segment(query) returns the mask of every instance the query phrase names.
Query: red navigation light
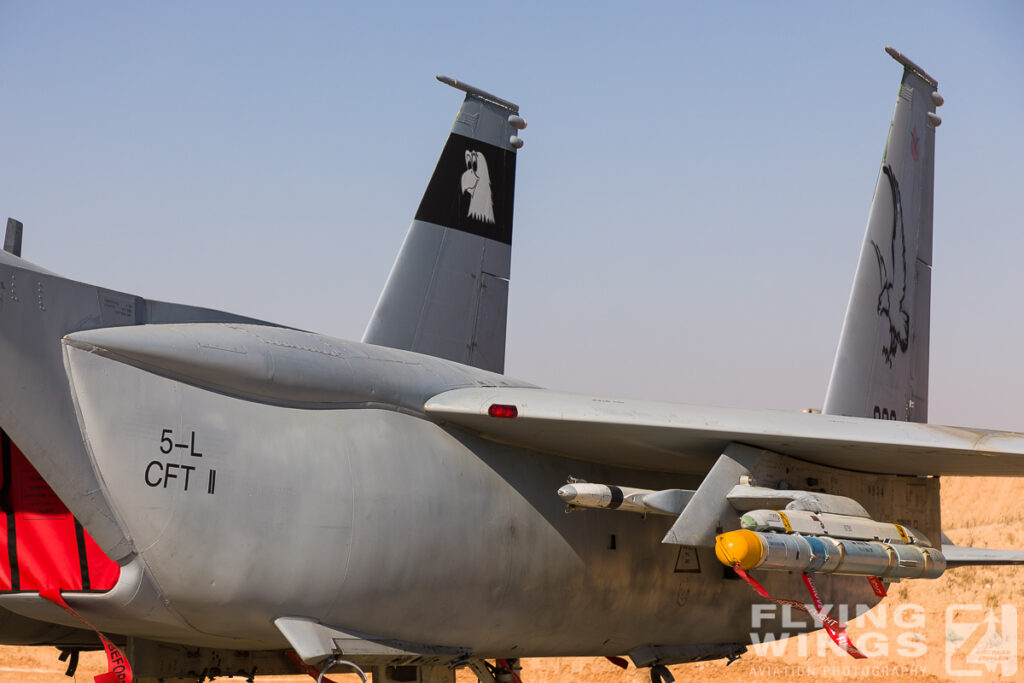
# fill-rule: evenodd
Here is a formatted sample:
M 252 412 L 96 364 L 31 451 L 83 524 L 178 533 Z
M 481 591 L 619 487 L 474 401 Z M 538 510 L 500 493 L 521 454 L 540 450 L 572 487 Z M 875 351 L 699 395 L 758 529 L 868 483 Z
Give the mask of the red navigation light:
M 493 404 L 489 407 L 488 412 L 489 416 L 500 418 L 516 418 L 518 415 L 518 411 L 516 405 L 497 404 Z

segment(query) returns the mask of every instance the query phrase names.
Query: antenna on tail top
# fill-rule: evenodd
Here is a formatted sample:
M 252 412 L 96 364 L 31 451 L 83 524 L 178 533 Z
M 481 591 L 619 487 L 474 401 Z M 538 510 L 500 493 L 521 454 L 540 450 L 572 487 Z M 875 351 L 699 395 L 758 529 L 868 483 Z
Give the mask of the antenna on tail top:
M 517 113 L 520 110 L 518 105 L 507 100 L 496 96 L 476 87 L 447 76 L 437 74 L 436 79 L 441 82 L 459 90 L 494 103 Z
M 884 49 L 891 57 L 904 66 L 915 73 L 933 87 L 937 87 L 937 80 L 926 73 L 921 67 L 901 53 L 890 46 L 886 46 Z
M 23 229 L 23 224 L 19 221 L 13 218 L 8 219 L 3 248 L 8 252 L 19 257 L 21 256 Z

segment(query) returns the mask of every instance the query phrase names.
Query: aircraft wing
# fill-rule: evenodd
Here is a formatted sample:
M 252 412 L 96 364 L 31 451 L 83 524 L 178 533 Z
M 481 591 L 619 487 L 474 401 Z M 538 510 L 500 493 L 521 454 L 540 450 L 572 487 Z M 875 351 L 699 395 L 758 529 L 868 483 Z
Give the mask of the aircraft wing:
M 1024 565 L 1024 551 L 1012 550 L 1001 550 L 969 547 L 943 543 L 941 549 L 948 568 L 964 566 L 995 566 Z
M 698 474 L 706 473 L 727 445 L 734 442 L 765 449 L 827 466 L 881 474 L 983 476 L 1024 476 L 1024 434 L 842 416 L 763 410 L 706 407 L 666 402 L 608 398 L 528 388 L 493 388 L 456 389 L 439 394 L 426 401 L 425 412 L 434 418 L 495 441 L 592 462 L 639 469 Z M 515 407 L 512 411 L 491 406 Z

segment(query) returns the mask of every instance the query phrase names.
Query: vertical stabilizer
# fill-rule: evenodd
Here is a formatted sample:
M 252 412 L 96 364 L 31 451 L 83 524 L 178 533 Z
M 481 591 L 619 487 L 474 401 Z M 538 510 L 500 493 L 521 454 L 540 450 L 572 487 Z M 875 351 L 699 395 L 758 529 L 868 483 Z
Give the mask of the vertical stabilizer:
M 935 129 L 941 122 L 934 109 L 944 101 L 936 91 L 937 82 L 911 61 L 888 46 L 886 51 L 905 68 L 873 198 L 868 223 L 823 411 L 830 414 L 921 422 L 927 422 L 928 371 L 932 248 L 932 224 Z
M 364 342 L 428 354 L 497 372 L 503 372 L 512 232 L 516 150 L 523 145 L 516 133 L 526 125 L 515 104 L 444 76 L 437 79 L 467 94 L 364 335 Z

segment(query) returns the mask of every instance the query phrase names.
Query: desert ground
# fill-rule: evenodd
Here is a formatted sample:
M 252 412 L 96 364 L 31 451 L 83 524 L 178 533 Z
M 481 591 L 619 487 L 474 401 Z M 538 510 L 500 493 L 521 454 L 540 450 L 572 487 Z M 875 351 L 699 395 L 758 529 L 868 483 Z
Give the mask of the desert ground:
M 822 631 L 751 649 L 738 661 L 727 667 L 724 660 L 670 667 L 677 681 L 839 681 L 876 679 L 890 681 L 950 681 L 965 680 L 1024 681 L 1024 652 L 1021 629 L 1007 626 L 1024 608 L 1024 567 L 950 569 L 940 580 L 907 582 L 891 586 L 888 598 L 877 609 L 850 622 L 849 635 L 868 657 L 857 661 L 838 651 Z M 1024 479 L 980 478 L 944 478 L 942 484 L 942 514 L 947 535 L 958 544 L 997 548 L 1023 548 L 1024 540 Z M 603 658 L 524 659 L 522 683 L 647 683 L 648 670 L 621 670 Z M 0 647 L 0 683 L 56 683 L 69 680 L 54 648 Z M 75 680 L 91 683 L 93 675 L 106 670 L 102 653 L 85 653 Z M 965 655 L 988 645 L 999 661 L 975 661 Z M 256 677 L 261 682 L 296 683 L 313 680 L 307 676 Z M 996 631 L 981 624 L 990 609 L 999 617 L 1010 616 Z M 468 670 L 459 670 L 458 683 L 472 683 L 476 680 Z M 340 683 L 358 683 L 354 675 L 330 675 Z M 947 657 L 954 644 L 960 646 Z

